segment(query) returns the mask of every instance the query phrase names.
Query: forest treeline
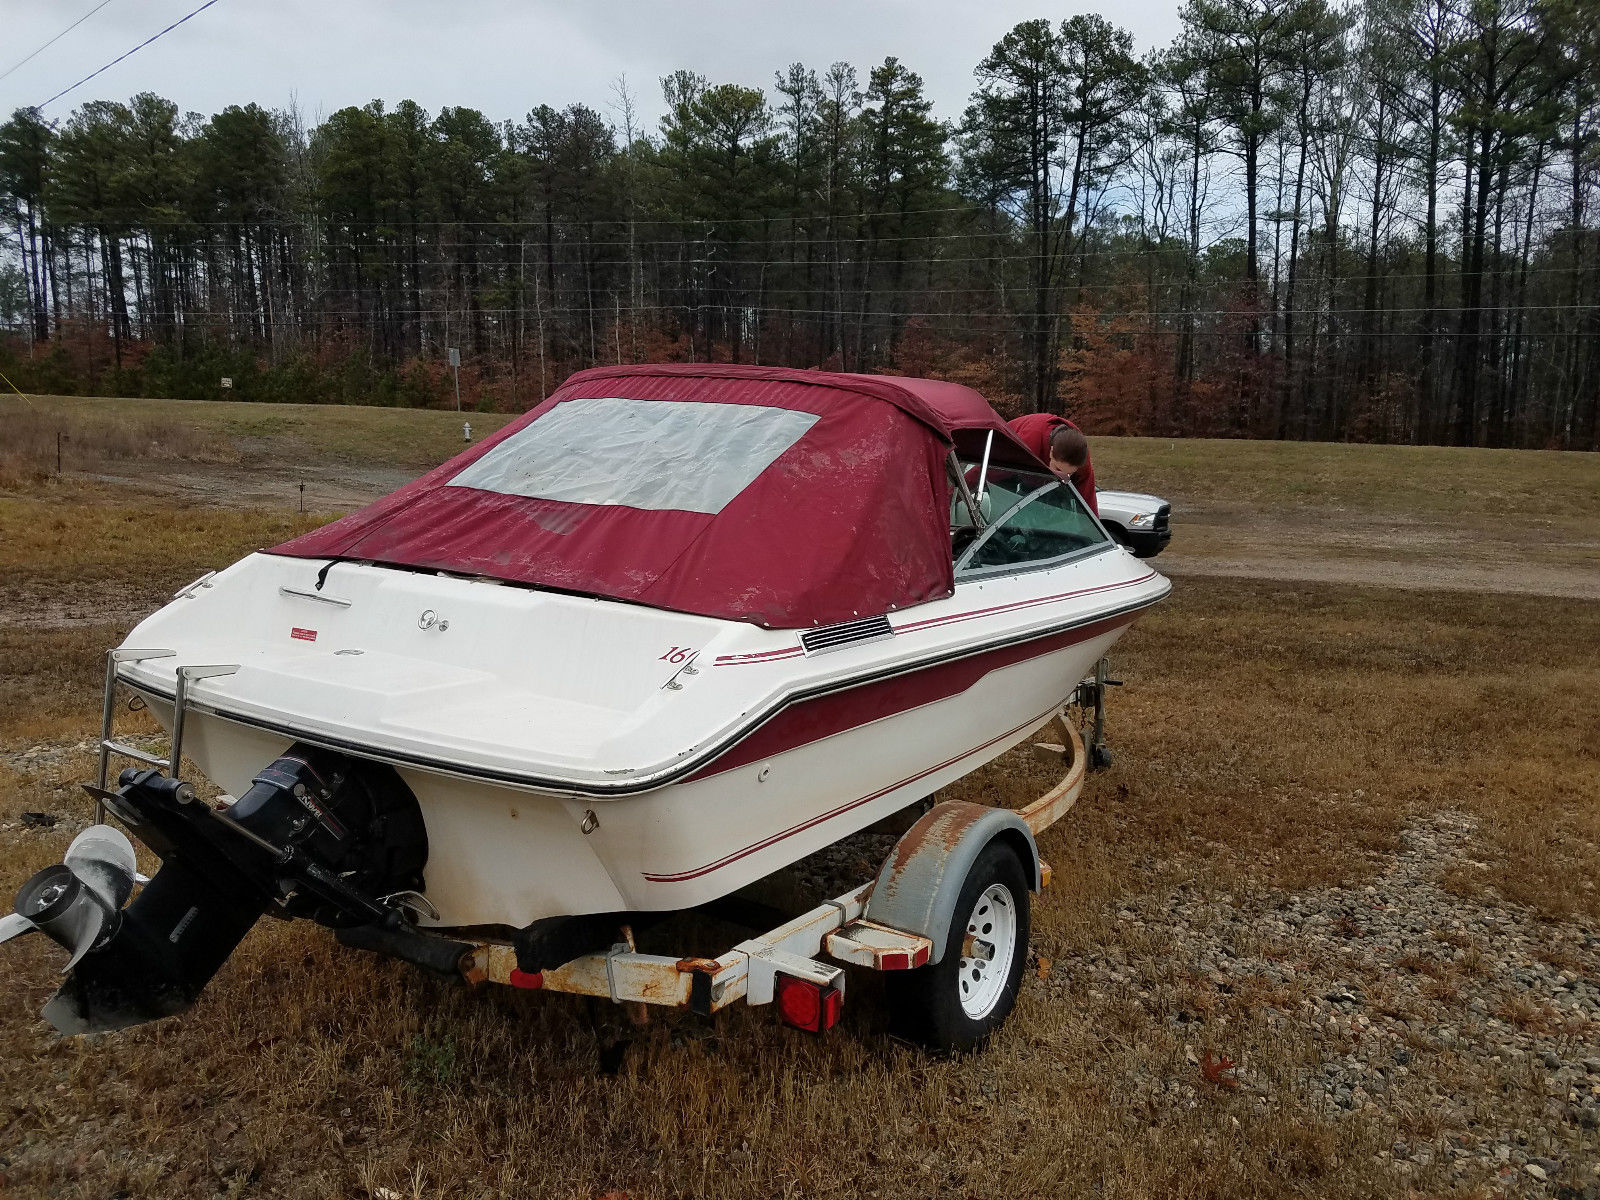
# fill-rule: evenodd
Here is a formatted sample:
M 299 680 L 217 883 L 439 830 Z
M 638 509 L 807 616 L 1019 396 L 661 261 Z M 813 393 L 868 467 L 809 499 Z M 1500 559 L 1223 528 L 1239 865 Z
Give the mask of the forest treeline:
M 1174 44 L 1140 57 L 1128 33 L 1099 15 L 1020 23 L 978 60 L 970 103 L 959 119 L 941 120 L 908 64 L 791 66 L 765 91 L 678 72 L 661 81 L 664 119 L 645 129 L 638 96 L 619 78 L 608 110 L 541 105 L 510 122 L 457 106 L 432 115 L 411 101 L 341 109 L 309 129 L 297 112 L 236 105 L 205 119 L 153 94 L 86 103 L 58 122 L 22 108 L 1 129 L 0 369 L 23 390 L 402 404 L 452 404 L 446 349 L 460 348 L 465 404 L 525 409 L 581 366 L 622 361 L 715 360 L 935 375 L 975 385 L 1005 410 L 1064 409 L 1098 432 L 1350 439 L 1589 449 L 1600 443 L 1600 6 L 1581 0 L 1188 0 Z

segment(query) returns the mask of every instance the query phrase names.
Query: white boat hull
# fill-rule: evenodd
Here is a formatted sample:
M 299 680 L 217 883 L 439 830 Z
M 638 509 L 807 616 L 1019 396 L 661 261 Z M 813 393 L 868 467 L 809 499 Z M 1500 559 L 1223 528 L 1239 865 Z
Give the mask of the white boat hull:
M 406 680 L 425 676 L 432 664 L 420 656 L 411 675 L 379 657 L 416 638 L 405 625 L 369 623 L 361 632 L 365 657 L 334 657 L 353 637 L 341 631 L 319 648 L 292 643 L 287 663 L 281 635 L 262 643 L 255 657 L 239 654 L 238 622 L 206 630 L 201 613 L 227 623 L 229 606 L 178 600 L 132 633 L 128 646 L 171 645 L 177 656 L 125 666 L 124 679 L 144 694 L 159 718 L 171 723 L 172 674 L 176 666 L 220 662 L 230 648 L 241 671 L 195 685 L 186 726 L 184 754 L 228 795 L 243 795 L 254 775 L 298 739 L 345 746 L 394 765 L 419 802 L 427 827 L 426 897 L 438 915 L 422 922 L 442 929 L 521 928 L 540 918 L 580 913 L 683 909 L 720 897 L 928 796 L 1015 745 L 1048 720 L 1142 608 L 1166 594 L 1167 582 L 1118 549 L 1067 566 L 960 586 L 953 597 L 895 614 L 893 638 L 815 655 L 800 653 L 797 635 L 620 606 L 644 650 L 632 657 L 656 661 L 658 615 L 676 637 L 688 622 L 713 635 L 693 656 L 695 677 L 663 693 L 680 668 L 669 660 L 639 691 L 652 717 L 614 758 L 643 764 L 557 785 L 539 776 L 559 754 L 528 749 L 527 778 L 504 778 L 516 746 L 476 754 L 470 736 L 438 747 L 440 761 L 422 764 L 397 728 L 408 725 L 360 675 L 375 659 L 403 703 Z M 366 567 L 334 572 L 328 591 L 376 609 L 361 587 L 417 589 L 463 625 L 474 620 L 471 588 L 503 607 L 596 602 Z M 496 669 L 507 684 L 496 711 L 520 705 L 532 722 L 561 697 L 514 691 L 523 663 L 515 646 L 485 636 L 483 661 L 454 659 L 453 670 Z M 260 700 L 293 679 L 297 662 L 307 677 L 305 702 L 278 723 Z M 261 578 L 309 578 L 316 564 L 266 559 L 240 582 L 259 593 Z M 315 607 L 290 595 L 267 599 L 287 610 L 251 618 L 274 634 Z M 663 733 L 680 747 L 676 760 L 650 761 L 647 750 Z M 342 714 L 347 727 L 337 741 L 321 732 Z M 607 729 L 581 730 L 589 744 L 605 744 Z M 329 682 L 335 671 L 350 672 L 348 690 Z M 438 705 L 451 704 L 448 686 L 431 690 Z M 348 613 L 314 613 L 324 627 Z M 601 719 L 627 725 L 615 704 Z

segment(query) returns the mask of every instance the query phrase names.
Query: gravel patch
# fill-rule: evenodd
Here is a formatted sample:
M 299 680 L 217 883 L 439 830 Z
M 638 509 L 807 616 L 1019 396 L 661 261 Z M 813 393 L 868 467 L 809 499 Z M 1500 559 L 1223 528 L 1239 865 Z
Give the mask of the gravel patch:
M 97 748 L 97 739 L 90 738 L 72 742 L 62 741 L 41 743 L 14 751 L 0 748 L 0 763 L 25 774 L 38 775 L 58 769 L 75 758 L 94 753 Z M 119 739 L 143 749 L 151 749 L 156 742 L 162 740 L 148 735 L 125 737 Z
M 1115 915 L 1121 937 L 1115 943 L 1068 952 L 1043 970 L 1045 988 L 1066 1003 L 1127 1003 L 1181 1041 L 1190 1079 L 1253 1097 L 1263 1108 L 1288 1102 L 1327 1119 L 1377 1121 L 1388 1127 L 1378 1159 L 1403 1175 L 1432 1167 L 1453 1186 L 1494 1185 L 1503 1190 L 1571 1199 L 1600 1197 L 1600 931 L 1580 921 L 1551 922 L 1502 900 L 1488 887 L 1471 899 L 1445 890 L 1440 881 L 1448 870 L 1484 868 L 1473 856 L 1476 818 L 1446 810 L 1409 822 L 1394 860 L 1369 884 L 1296 892 L 1266 889 L 1221 893 L 1195 886 L 1125 898 Z M 1235 1060 L 1202 1047 L 1239 1041 L 1241 1018 L 1310 1042 L 1310 1055 L 1274 1080 L 1253 1072 L 1244 1052 Z M 1145 1083 L 1155 1105 L 1195 1105 L 1198 1087 L 1178 1078 L 1153 1076 Z

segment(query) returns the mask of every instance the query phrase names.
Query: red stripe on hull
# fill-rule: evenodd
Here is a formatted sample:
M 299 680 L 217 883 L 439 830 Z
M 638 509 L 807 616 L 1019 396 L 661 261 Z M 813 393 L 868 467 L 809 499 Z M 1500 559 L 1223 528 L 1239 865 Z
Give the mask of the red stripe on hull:
M 715 660 L 714 665 L 721 666 L 754 665 L 803 655 L 804 651 L 801 647 L 796 646 L 775 650 L 720 656 Z
M 882 718 L 898 714 L 964 692 L 992 671 L 1071 646 L 1132 623 L 1136 614 L 1123 614 L 1051 635 L 945 663 L 939 663 L 884 680 L 862 684 L 788 706 L 688 779 L 692 782 L 788 751 Z
M 1143 577 L 1041 597 L 894 625 L 892 632 L 899 635 L 924 629 L 949 625 L 996 614 L 1057 602 L 1066 599 L 1139 585 L 1156 576 L 1156 572 L 1152 570 Z M 712 665 L 722 666 L 762 665 L 766 663 L 804 655 L 804 650 L 798 646 L 765 651 L 719 656 Z
M 999 613 L 1035 607 L 1085 595 L 1096 594 L 1139 585 L 1153 577 L 1157 573 L 1152 570 L 1146 576 L 1052 595 L 1040 597 L 902 624 L 894 629 L 897 634 L 962 622 Z
M 680 873 L 663 875 L 642 873 L 648 882 L 682 882 L 694 879 L 735 862 L 787 838 L 884 796 L 952 765 L 1049 718 L 1052 708 L 973 748 L 861 798 L 854 800 L 704 866 Z

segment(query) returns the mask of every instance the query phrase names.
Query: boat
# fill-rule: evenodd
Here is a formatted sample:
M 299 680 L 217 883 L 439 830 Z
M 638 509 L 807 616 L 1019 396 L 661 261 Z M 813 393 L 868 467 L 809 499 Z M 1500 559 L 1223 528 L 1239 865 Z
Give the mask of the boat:
M 430 948 L 488 941 L 513 946 L 522 972 L 547 970 L 615 939 L 619 921 L 712 902 L 925 798 L 1016 745 L 1047 722 L 1139 614 L 1166 596 L 1170 583 L 1115 542 L 1068 483 L 1053 478 L 976 391 L 945 381 L 736 365 L 670 364 L 582 370 L 522 418 L 375 504 L 199 580 L 138 625 L 110 657 L 98 800 L 164 862 L 125 910 L 126 882 L 62 878 L 19 898 L 17 920 L 45 930 L 71 900 L 96 917 L 57 936 L 77 957 L 46 1017 L 66 1033 L 121 1027 L 186 1009 L 257 919 L 268 911 L 334 926 L 345 940 L 427 964 Z M 131 690 L 171 735 L 166 758 L 112 736 L 112 698 Z M 111 783 L 105 764 L 120 754 L 142 760 Z

